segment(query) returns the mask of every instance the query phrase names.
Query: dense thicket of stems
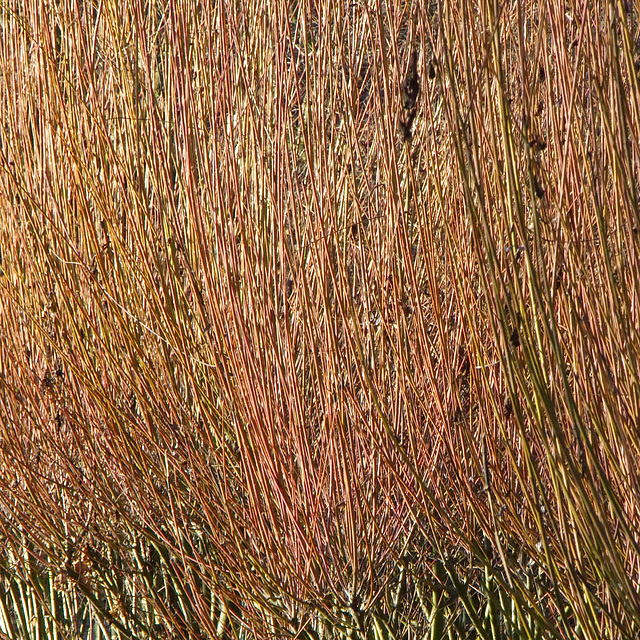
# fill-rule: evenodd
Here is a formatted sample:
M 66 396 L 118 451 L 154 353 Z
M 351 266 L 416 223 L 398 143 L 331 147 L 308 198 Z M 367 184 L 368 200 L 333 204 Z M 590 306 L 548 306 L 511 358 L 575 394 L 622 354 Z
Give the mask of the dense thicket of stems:
M 639 13 L 633 3 L 477 0 L 430 2 L 312 0 L 249 2 L 27 0 L 0 4 L 0 632 L 12 637 L 230 638 L 307 637 L 632 638 L 640 634 L 639 375 Z

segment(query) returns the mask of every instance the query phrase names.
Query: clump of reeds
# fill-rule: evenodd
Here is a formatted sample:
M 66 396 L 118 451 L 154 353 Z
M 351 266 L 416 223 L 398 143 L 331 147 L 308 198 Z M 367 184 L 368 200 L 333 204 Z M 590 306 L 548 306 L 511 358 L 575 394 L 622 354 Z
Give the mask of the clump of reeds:
M 636 638 L 640 624 L 638 535 L 639 175 L 638 10 L 622 3 L 315 3 L 116 3 L 3 3 L 0 16 L 0 632 L 12 638 L 329 637 Z

